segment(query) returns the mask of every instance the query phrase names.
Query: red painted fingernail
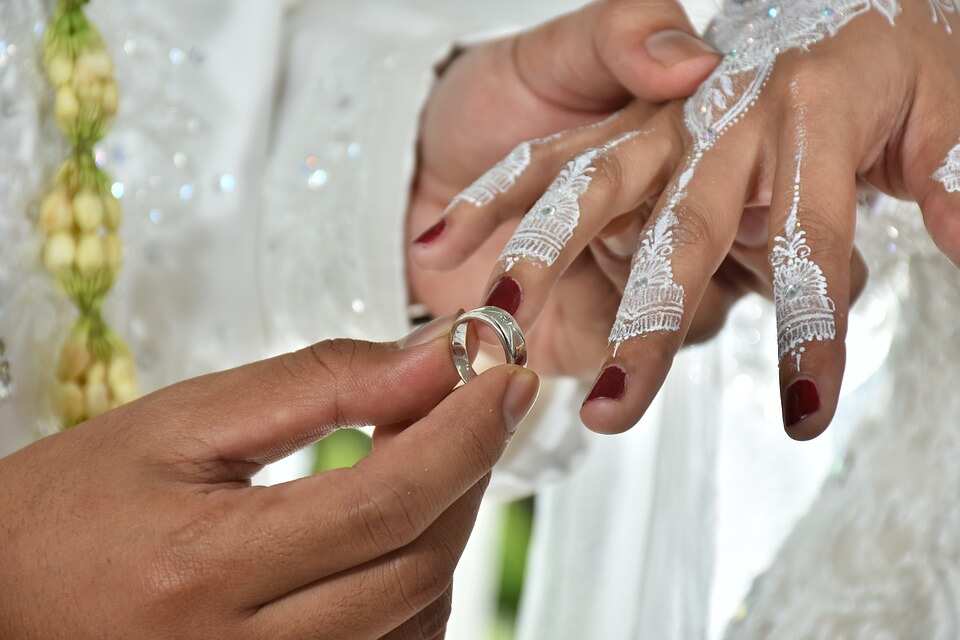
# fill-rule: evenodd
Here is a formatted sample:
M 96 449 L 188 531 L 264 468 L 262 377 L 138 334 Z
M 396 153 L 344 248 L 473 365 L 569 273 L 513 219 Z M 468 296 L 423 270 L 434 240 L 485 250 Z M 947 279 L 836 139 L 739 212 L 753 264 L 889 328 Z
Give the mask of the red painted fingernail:
M 441 219 L 440 221 L 421 234 L 414 242 L 415 244 L 422 245 L 430 244 L 438 239 L 444 232 L 446 225 L 446 219 Z
M 594 400 L 603 399 L 618 400 L 622 398 L 625 392 L 626 371 L 621 367 L 614 365 L 606 368 L 599 377 L 584 403 L 588 403 Z
M 802 379 L 793 383 L 786 391 L 784 398 L 784 423 L 786 427 L 793 427 L 820 410 L 820 398 L 816 384 L 810 380 Z
M 506 311 L 512 315 L 515 315 L 522 301 L 523 295 L 520 285 L 516 280 L 508 276 L 503 276 L 492 289 L 486 300 L 485 306 L 493 306 L 498 307 Z

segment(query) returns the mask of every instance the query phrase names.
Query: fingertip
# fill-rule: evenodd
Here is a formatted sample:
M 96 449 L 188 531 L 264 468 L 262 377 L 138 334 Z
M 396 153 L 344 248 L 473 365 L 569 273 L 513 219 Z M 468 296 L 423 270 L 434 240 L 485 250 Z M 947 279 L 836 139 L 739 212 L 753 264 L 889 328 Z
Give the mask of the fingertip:
M 503 411 L 505 425 L 508 433 L 514 433 L 519 425 L 533 407 L 539 394 L 540 384 L 539 376 L 530 369 L 513 365 L 505 365 L 510 373 L 503 399 Z
M 668 30 L 652 34 L 632 55 L 631 73 L 633 77 L 628 88 L 639 97 L 656 102 L 689 97 L 715 69 L 722 59 L 721 55 L 701 39 L 680 30 Z
M 626 432 L 636 424 L 639 418 L 634 418 L 636 408 L 632 409 L 624 401 L 627 394 L 628 374 L 625 368 L 617 364 L 609 364 L 601 372 L 581 407 L 580 414 L 581 420 L 588 429 L 598 434 L 613 435 Z M 646 411 L 647 406 L 639 407 L 641 416 Z
M 441 218 L 440 220 L 425 230 L 414 239 L 413 244 L 418 247 L 423 248 L 433 245 L 443 236 L 447 226 L 447 222 L 446 218 Z
M 833 414 L 822 404 L 820 389 L 814 380 L 806 378 L 801 378 L 793 381 L 784 391 L 782 399 L 783 419 L 786 433 L 791 439 L 802 442 L 813 440 L 822 434 L 828 426 Z
M 623 420 L 624 409 L 617 401 L 606 399 L 592 400 L 582 406 L 580 412 L 581 421 L 588 430 L 600 435 L 618 435 L 630 430 L 636 424 L 632 421 Z

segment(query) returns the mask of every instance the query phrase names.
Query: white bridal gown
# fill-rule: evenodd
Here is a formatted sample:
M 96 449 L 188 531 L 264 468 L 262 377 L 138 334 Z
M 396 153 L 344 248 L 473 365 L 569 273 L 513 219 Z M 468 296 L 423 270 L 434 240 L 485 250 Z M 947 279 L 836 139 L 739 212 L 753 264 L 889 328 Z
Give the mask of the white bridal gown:
M 538 491 L 537 522 L 520 629 L 522 640 L 761 638 L 960 638 L 960 503 L 957 375 L 957 274 L 926 241 L 915 208 L 880 199 L 862 214 L 860 243 L 873 269 L 871 286 L 851 321 L 847 378 L 840 416 L 827 436 L 804 446 L 787 440 L 780 426 L 772 311 L 764 301 L 745 300 L 718 341 L 683 353 L 649 416 L 629 434 L 615 438 L 592 437 L 579 426 L 575 409 L 582 390 L 572 381 L 554 381 L 495 477 L 499 496 Z M 152 388 L 335 336 L 390 340 L 408 331 L 402 233 L 419 110 L 432 82 L 432 67 L 457 39 L 526 26 L 574 6 L 579 1 L 311 0 L 295 3 L 230 0 L 94 0 L 89 7 L 116 57 L 123 99 L 119 120 L 98 154 L 125 206 L 126 266 L 106 310 L 135 351 L 145 387 Z M 36 67 L 38 40 L 49 6 L 44 0 L 1 0 L 0 9 L 0 338 L 11 379 L 0 376 L 0 456 L 52 429 L 43 391 L 71 314 L 38 264 L 38 236 L 29 217 L 62 150 L 48 114 L 49 96 Z M 486 507 L 458 578 L 452 640 L 486 639 L 494 511 Z M 295 457 L 266 471 L 265 483 L 306 472 L 305 457 Z M 711 17 L 713 2 L 686 2 L 699 26 Z

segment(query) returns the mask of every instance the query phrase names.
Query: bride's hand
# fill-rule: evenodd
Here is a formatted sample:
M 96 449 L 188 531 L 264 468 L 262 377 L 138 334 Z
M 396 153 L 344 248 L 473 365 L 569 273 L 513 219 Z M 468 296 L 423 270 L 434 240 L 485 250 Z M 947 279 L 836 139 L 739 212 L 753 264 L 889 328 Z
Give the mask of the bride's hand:
M 458 379 L 450 358 L 446 325 L 442 321 L 400 345 L 332 341 L 256 364 L 175 385 L 0 460 L 0 637 L 84 640 L 96 638 L 260 639 L 441 637 L 449 612 L 451 575 L 470 533 L 491 468 L 537 393 L 536 375 L 516 367 L 498 367 L 450 395 Z M 372 454 L 354 467 L 267 488 L 250 486 L 249 477 L 263 465 L 341 426 L 378 423 Z
M 892 195 L 920 202 L 928 230 L 945 254 L 960 262 L 960 151 L 952 150 L 960 133 L 960 36 L 950 34 L 946 20 L 960 20 L 947 4 L 923 0 L 854 2 L 798 0 L 788 3 L 728 3 L 711 36 L 727 54 L 721 66 L 686 104 L 672 103 L 650 118 L 640 112 L 628 126 L 641 132 L 594 157 L 589 188 L 574 202 L 583 209 L 574 233 L 550 265 L 518 242 L 506 251 L 509 262 L 496 270 L 492 283 L 517 259 L 509 276 L 523 283 L 522 322 L 530 323 L 565 269 L 610 222 L 656 197 L 655 213 L 643 228 L 630 279 L 611 339 L 613 349 L 600 377 L 601 394 L 585 404 L 581 416 L 595 431 L 614 432 L 630 428 L 647 408 L 660 387 L 718 266 L 729 256 L 744 253 L 735 242 L 747 219 L 742 212 L 769 207 L 769 220 L 754 216 L 752 235 L 763 235 L 775 283 L 785 427 L 792 438 L 809 439 L 821 434 L 835 413 L 844 368 L 847 315 L 857 277 L 853 248 L 858 179 Z M 543 216 L 546 199 L 527 218 L 532 233 Z M 470 212 L 457 210 L 448 224 L 456 229 Z M 610 136 L 591 139 L 585 146 L 602 146 Z M 518 215 L 516 208 L 506 207 L 498 215 Z M 449 239 L 451 244 L 468 242 L 466 238 Z
M 438 263 L 430 246 L 450 232 L 455 236 L 463 231 L 436 226 L 451 199 L 519 143 L 603 120 L 637 96 L 642 100 L 634 107 L 652 115 L 659 101 L 690 95 L 715 66 L 720 57 L 697 39 L 681 7 L 673 0 L 638 3 L 632 0 L 601 1 L 523 34 L 466 50 L 444 71 L 431 96 L 423 117 L 418 171 L 407 228 L 409 243 L 409 276 L 413 297 L 441 315 L 462 307 L 472 307 L 511 228 L 503 228 L 495 238 L 487 238 L 475 255 L 449 272 L 434 271 Z M 559 286 L 576 292 L 577 307 L 548 301 L 542 312 L 549 321 L 528 337 L 532 363 L 541 371 L 591 375 L 604 356 L 607 334 L 621 294 L 592 260 L 581 260 Z M 535 142 L 526 149 L 533 164 L 551 160 L 565 150 L 545 142 Z M 467 206 L 478 219 L 498 215 L 493 204 L 479 209 Z M 730 295 L 718 289 L 717 302 L 725 304 Z M 586 128 L 581 139 L 589 138 L 591 129 Z

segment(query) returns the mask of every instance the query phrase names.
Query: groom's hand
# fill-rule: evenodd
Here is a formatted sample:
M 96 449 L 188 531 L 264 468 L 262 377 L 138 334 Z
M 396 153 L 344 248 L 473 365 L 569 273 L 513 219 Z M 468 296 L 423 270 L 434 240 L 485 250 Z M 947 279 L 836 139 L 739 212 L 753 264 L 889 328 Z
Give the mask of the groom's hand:
M 0 460 L 0 638 L 63 640 L 238 638 L 274 640 L 441 637 L 448 612 L 451 575 L 469 535 L 491 468 L 536 395 L 538 382 L 532 371 L 506 366 L 493 369 L 451 394 L 457 380 L 445 331 L 451 322 L 442 321 L 401 345 L 335 341 L 255 364 L 175 385 Z M 268 488 L 249 486 L 249 477 L 266 462 L 343 425 L 379 424 L 372 454 L 355 467 Z

